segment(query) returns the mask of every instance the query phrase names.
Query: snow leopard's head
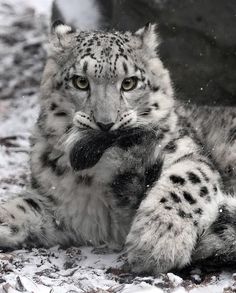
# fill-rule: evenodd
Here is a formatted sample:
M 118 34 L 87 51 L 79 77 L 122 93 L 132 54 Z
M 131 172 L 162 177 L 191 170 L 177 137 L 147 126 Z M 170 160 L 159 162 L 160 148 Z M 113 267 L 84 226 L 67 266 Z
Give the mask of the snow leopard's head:
M 168 72 L 164 67 L 158 56 L 157 51 L 159 41 L 155 25 L 149 24 L 134 33 L 130 33 L 90 31 L 73 31 L 71 27 L 57 21 L 52 30 L 49 53 L 48 67 L 43 80 L 43 96 L 57 95 L 64 98 L 64 103 L 70 104 L 73 111 L 73 120 L 76 127 L 83 129 L 94 129 L 106 131 L 135 127 L 142 125 L 157 124 L 162 119 L 167 116 L 173 104 L 173 92 Z M 49 75 L 52 82 L 49 82 Z

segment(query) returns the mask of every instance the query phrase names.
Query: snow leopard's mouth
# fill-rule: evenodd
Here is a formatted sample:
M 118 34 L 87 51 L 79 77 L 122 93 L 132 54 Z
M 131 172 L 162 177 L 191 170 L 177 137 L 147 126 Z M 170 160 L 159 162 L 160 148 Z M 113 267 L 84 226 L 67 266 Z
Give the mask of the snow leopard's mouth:
M 87 131 L 83 138 L 79 139 L 74 145 L 70 153 L 70 162 L 73 169 L 77 171 L 87 169 L 93 167 L 100 159 L 105 151 L 112 146 L 116 146 L 122 149 L 126 150 L 136 145 L 144 144 L 148 144 L 155 139 L 155 135 L 153 131 L 142 128 L 128 128 L 130 129 L 116 130 L 118 131 L 107 132 L 92 130 Z

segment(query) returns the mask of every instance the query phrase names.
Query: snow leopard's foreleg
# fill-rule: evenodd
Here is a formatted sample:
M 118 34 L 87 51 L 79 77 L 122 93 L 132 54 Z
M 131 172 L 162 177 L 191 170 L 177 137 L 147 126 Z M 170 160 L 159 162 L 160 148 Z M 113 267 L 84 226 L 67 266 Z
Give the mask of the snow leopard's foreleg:
M 45 199 L 33 191 L 25 193 L 18 197 L 11 199 L 4 203 L 1 203 L 0 208 L 0 248 L 8 248 L 13 249 L 25 246 L 50 246 L 58 244 L 63 244 L 65 241 L 65 237 L 56 222 L 51 209 L 50 208 L 50 203 L 45 200 Z
M 199 238 L 206 228 L 210 226 L 215 219 L 218 212 L 218 206 L 220 194 L 220 177 L 218 173 L 210 163 L 207 158 L 192 153 L 187 156 L 181 157 L 171 163 L 169 167 L 163 169 L 159 179 L 150 189 L 147 193 L 146 197 L 141 203 L 133 222 L 130 232 L 127 237 L 126 245 L 128 253 L 128 260 L 134 270 L 138 272 L 147 272 L 155 273 L 166 272 L 172 269 L 181 268 L 190 263 L 192 254 Z

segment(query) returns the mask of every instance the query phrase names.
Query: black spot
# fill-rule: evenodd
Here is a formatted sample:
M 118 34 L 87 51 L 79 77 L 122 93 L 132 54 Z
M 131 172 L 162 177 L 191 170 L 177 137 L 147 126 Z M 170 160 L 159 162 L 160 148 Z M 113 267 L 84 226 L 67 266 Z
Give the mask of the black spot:
M 198 225 L 198 221 L 195 220 L 193 223 L 195 224 L 193 225 L 197 227 Z
M 50 106 L 50 110 L 52 111 L 56 109 L 58 106 L 57 104 L 53 102 Z
M 23 206 L 18 204 L 17 207 L 19 209 L 25 213 L 26 213 L 26 210 L 24 206 L 23 208 Z
M 196 173 L 191 172 L 186 173 L 188 174 L 188 177 L 191 182 L 191 183 L 196 184 L 200 183 L 201 181 L 199 177 L 195 174 Z
M 38 212 L 42 211 L 41 210 L 41 209 L 38 203 L 34 200 L 30 198 L 25 198 L 24 201 L 35 210 Z
M 156 110 L 159 109 L 159 104 L 157 102 L 155 103 L 151 106 L 155 107 Z
M 174 192 L 170 192 L 170 195 L 174 202 L 178 203 L 182 201 L 181 200 L 179 196 L 175 193 Z
M 152 89 L 153 92 L 156 92 L 161 88 L 157 86 L 153 86 Z
M 163 132 L 161 132 L 157 134 L 156 139 L 159 141 L 163 139 L 164 139 L 165 136 Z
M 194 213 L 197 214 L 202 215 L 203 211 L 201 208 L 198 208 L 194 210 Z
M 167 229 L 167 230 L 171 230 L 173 226 L 173 223 L 169 223 Z
M 176 143 L 174 142 L 176 141 L 171 141 L 165 146 L 164 151 L 165 151 L 169 153 L 174 153 L 176 151 L 177 147 Z
M 181 209 L 179 209 L 178 214 L 181 218 L 192 218 L 192 214 L 191 213 L 187 213 L 185 212 Z
M 233 176 L 234 170 L 233 171 L 233 166 L 229 165 L 225 167 L 224 172 L 227 176 Z
M 67 113 L 62 111 L 54 113 L 54 116 L 61 117 L 67 116 Z
M 167 199 L 163 197 L 162 199 L 161 197 L 160 203 L 166 203 L 168 200 Z
M 125 74 L 128 74 L 128 68 L 126 63 L 124 61 L 123 63 L 123 67 Z
M 199 196 L 200 194 L 200 197 L 204 197 L 209 193 L 207 188 L 208 187 L 204 186 L 202 188 L 201 186 L 200 192 Z
M 189 192 L 184 191 L 183 194 L 183 195 L 187 202 L 188 201 L 191 205 L 196 203 L 196 201 Z
M 185 184 L 185 179 L 179 176 L 175 175 L 171 175 L 170 178 L 170 179 L 174 184 L 178 184 L 183 185 Z
M 213 188 L 214 192 L 216 193 L 218 190 L 216 185 L 214 185 Z
M 64 82 L 59 82 L 59 80 L 56 84 L 56 89 L 58 90 L 62 87 L 63 83 Z
M 15 225 L 11 225 L 10 228 L 12 234 L 17 234 L 19 231 L 19 227 Z
M 83 72 L 86 74 L 88 66 L 88 62 L 86 60 L 83 65 Z
M 167 210 L 172 210 L 172 207 L 168 206 L 163 207 Z
M 15 216 L 12 214 L 10 214 L 11 218 L 14 219 L 15 219 Z

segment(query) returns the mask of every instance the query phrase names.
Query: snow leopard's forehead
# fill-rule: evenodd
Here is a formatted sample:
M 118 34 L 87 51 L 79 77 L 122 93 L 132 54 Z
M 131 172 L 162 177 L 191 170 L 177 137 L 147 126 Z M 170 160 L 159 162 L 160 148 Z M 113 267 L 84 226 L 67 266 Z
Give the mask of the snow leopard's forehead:
M 136 66 L 137 60 L 136 52 L 133 49 L 130 43 L 129 35 L 116 32 L 112 33 L 96 32 L 82 32 L 76 36 L 76 40 L 77 46 L 74 52 L 76 62 L 73 66 L 83 68 L 84 73 L 91 73 L 94 77 L 99 78 L 104 78 L 109 79 L 114 78 L 122 74 L 128 74 L 128 68 Z
M 115 33 L 110 32 L 104 33 L 106 32 L 100 32 L 97 31 L 93 32 L 83 32 L 79 33 L 76 37 L 79 47 L 79 53 L 89 53 L 94 50 L 98 50 L 102 59 L 105 55 L 105 57 L 109 57 L 111 55 L 111 51 L 114 50 L 118 52 L 122 56 L 127 57 L 127 53 L 131 53 L 131 49 L 129 45 L 129 41 L 128 36 L 127 34 L 122 34 L 118 32 L 113 32 Z

